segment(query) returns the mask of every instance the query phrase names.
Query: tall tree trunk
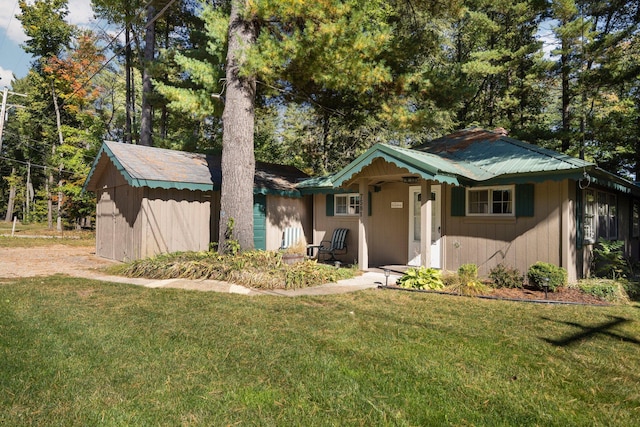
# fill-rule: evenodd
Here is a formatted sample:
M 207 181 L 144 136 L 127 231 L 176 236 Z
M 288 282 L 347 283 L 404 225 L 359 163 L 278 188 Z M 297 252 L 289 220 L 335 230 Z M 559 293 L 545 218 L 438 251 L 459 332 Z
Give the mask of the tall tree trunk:
M 241 14 L 247 0 L 232 0 L 228 36 L 228 47 L 226 63 L 226 92 L 223 116 L 221 204 L 219 235 L 219 251 L 226 251 L 229 247 L 227 240 L 236 240 L 243 251 L 254 247 L 253 232 L 253 194 L 255 167 L 254 144 L 256 76 L 240 77 L 240 70 L 246 59 L 246 49 L 255 43 L 257 35 L 257 28 L 254 22 L 245 19 Z
M 132 53 L 130 45 L 131 41 L 130 30 L 130 25 L 127 21 L 125 32 L 125 86 L 126 84 L 125 95 L 126 98 L 125 105 L 126 118 L 125 123 L 125 131 L 124 142 L 129 143 L 133 143 L 132 132 L 132 89 L 131 85 L 132 81 L 131 62 Z
M 155 41 L 156 35 L 154 18 L 156 12 L 154 6 L 150 3 L 147 8 L 147 21 L 145 35 L 145 43 L 143 63 L 142 92 L 142 101 L 140 131 L 140 145 L 149 146 L 153 146 L 152 135 L 152 127 L 153 111 L 150 102 L 150 97 L 152 92 L 151 69 L 154 58 L 155 50 Z

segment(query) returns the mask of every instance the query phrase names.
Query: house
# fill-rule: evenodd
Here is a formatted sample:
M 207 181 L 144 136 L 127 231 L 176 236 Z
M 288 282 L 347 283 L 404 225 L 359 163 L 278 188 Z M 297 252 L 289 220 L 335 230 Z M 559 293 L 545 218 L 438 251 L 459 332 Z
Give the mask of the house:
M 218 240 L 218 224 L 220 212 L 220 192 L 221 174 L 220 157 L 114 142 L 105 142 L 99 151 L 84 185 L 84 190 L 95 192 L 97 197 L 96 222 L 96 254 L 103 257 L 123 261 L 133 260 L 168 252 L 209 250 L 210 243 Z M 311 196 L 301 194 L 295 184 L 309 176 L 293 167 L 256 162 L 254 197 L 254 242 L 257 249 L 277 249 L 281 245 L 283 230 L 287 227 L 301 228 L 309 241 L 312 232 L 311 211 Z
M 411 149 L 378 143 L 343 169 L 327 177 L 309 179 L 298 185 L 299 192 L 313 196 L 313 244 L 329 238 L 335 228 L 348 228 L 348 253 L 341 258 L 346 262 L 356 262 L 360 269 L 391 264 L 430 266 L 453 271 L 465 263 L 477 263 L 481 275 L 487 275 L 491 268 L 501 263 L 525 272 L 534 262 L 543 261 L 567 268 L 571 282 L 589 274 L 593 246 L 598 239 L 624 240 L 627 255 L 637 260 L 640 252 L 640 188 L 632 182 L 598 168 L 595 164 L 510 138 L 503 132 L 473 128 L 460 131 Z

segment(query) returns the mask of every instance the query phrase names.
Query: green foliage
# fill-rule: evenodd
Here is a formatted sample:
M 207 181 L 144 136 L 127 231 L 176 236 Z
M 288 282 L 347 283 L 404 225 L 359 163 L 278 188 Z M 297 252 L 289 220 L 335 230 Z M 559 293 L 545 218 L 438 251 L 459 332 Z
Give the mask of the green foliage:
M 628 277 L 631 271 L 630 266 L 624 254 L 624 241 L 621 240 L 611 241 L 599 239 L 593 249 L 592 266 L 596 277 L 616 279 L 624 277 Z
M 629 303 L 629 296 L 626 289 L 626 281 L 606 279 L 588 279 L 586 280 L 581 280 L 577 285 L 578 289 L 585 293 L 609 302 L 616 303 Z
M 404 288 L 427 290 L 436 290 L 443 289 L 444 285 L 441 279 L 441 272 L 434 268 L 429 268 L 421 266 L 422 267 L 413 267 L 408 269 L 404 275 L 397 279 L 397 285 Z
M 290 265 L 285 264 L 282 259 L 282 253 L 275 251 L 245 251 L 233 253 L 219 254 L 215 252 L 187 252 L 164 254 L 151 258 L 136 261 L 114 267 L 112 272 L 130 277 L 144 277 L 154 279 L 162 279 L 181 278 L 197 280 L 208 279 L 226 281 L 244 286 L 262 289 L 295 289 L 328 283 L 354 276 L 355 270 L 348 268 L 338 268 L 318 263 L 314 260 L 308 260 Z
M 219 252 L 223 254 L 228 254 L 233 256 L 237 254 L 241 249 L 240 243 L 234 236 L 233 232 L 235 225 L 235 218 L 229 218 L 227 223 L 227 227 L 225 233 L 225 241 L 222 246 L 223 247 L 218 247 Z
M 490 270 L 489 277 L 492 281 L 495 288 L 522 288 L 524 283 L 524 275 L 517 270 L 517 269 L 506 266 L 502 262 Z
M 489 288 L 478 278 L 478 266 L 472 262 L 467 264 L 463 264 L 458 268 L 457 273 L 444 275 L 443 280 L 446 291 L 462 295 L 467 295 L 469 296 L 485 294 L 489 292 Z
M 532 265 L 529 269 L 527 273 L 529 284 L 541 290 L 544 290 L 544 286 L 548 284 L 548 291 L 555 292 L 560 288 L 567 285 L 568 281 L 568 274 L 566 269 L 562 267 L 559 267 L 549 263 L 539 261 Z
M 34 2 L 28 2 L 24 0 L 20 0 L 19 5 L 22 13 L 16 16 L 21 22 L 28 39 L 23 46 L 25 52 L 30 53 L 39 58 L 49 58 L 58 55 L 64 48 L 69 46 L 71 42 L 71 38 L 74 32 L 74 27 L 66 22 L 65 18 L 69 13 L 67 0 L 37 0 Z
M 457 272 L 459 276 L 465 280 L 474 280 L 478 278 L 478 266 L 472 262 L 467 264 L 463 264 L 458 268 Z

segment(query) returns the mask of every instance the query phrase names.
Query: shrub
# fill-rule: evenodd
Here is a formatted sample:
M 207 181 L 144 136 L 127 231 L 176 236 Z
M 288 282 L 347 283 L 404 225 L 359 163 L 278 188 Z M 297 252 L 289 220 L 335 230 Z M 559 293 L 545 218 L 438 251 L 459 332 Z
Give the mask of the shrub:
M 501 263 L 490 270 L 489 277 L 492 281 L 495 288 L 522 288 L 524 281 L 524 275 L 514 268 L 508 267 Z
M 444 285 L 441 279 L 441 275 L 440 271 L 434 268 L 420 267 L 412 267 L 407 270 L 407 272 L 396 281 L 397 285 L 404 288 L 428 290 L 434 290 L 443 289 Z
M 596 277 L 615 279 L 622 277 L 628 277 L 631 270 L 629 264 L 624 255 L 624 242 L 620 240 L 614 241 L 610 241 L 599 239 L 593 250 L 593 255 L 592 264 L 594 273 Z
M 477 265 L 472 263 L 467 263 L 469 264 L 462 264 L 458 269 L 458 275 L 464 280 L 468 280 L 477 279 L 478 275 L 478 267 Z
M 527 274 L 530 284 L 541 290 L 544 290 L 544 285 L 548 283 L 548 291 L 555 292 L 561 287 L 565 286 L 568 281 L 568 276 L 567 271 L 564 267 L 559 267 L 549 263 L 539 261 L 532 265 L 529 269 Z
M 461 295 L 477 295 L 489 293 L 489 288 L 478 279 L 478 268 L 476 264 L 471 263 L 469 264 L 464 264 L 459 267 L 457 273 L 448 273 L 442 278 L 447 292 L 455 293 Z
M 589 295 L 611 302 L 628 303 L 629 299 L 625 287 L 625 281 L 619 281 L 608 279 L 587 279 L 579 282 L 577 286 L 581 291 Z

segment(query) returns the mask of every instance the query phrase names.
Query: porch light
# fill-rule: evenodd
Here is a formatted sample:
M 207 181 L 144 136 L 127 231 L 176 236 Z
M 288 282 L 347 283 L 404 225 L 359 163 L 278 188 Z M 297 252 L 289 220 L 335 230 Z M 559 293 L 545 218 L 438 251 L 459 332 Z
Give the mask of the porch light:
M 413 184 L 417 183 L 419 178 L 415 176 L 404 176 L 403 178 L 402 176 L 402 181 L 407 184 Z

